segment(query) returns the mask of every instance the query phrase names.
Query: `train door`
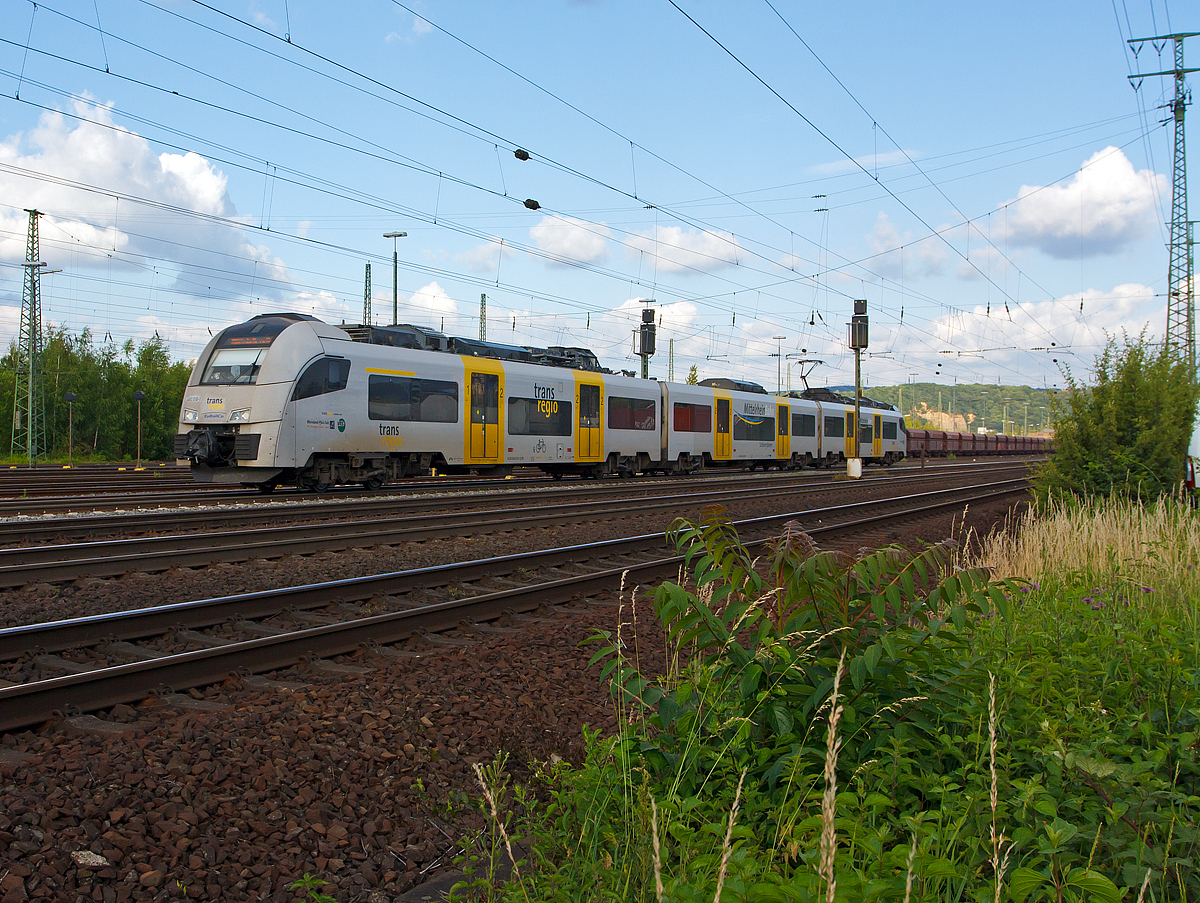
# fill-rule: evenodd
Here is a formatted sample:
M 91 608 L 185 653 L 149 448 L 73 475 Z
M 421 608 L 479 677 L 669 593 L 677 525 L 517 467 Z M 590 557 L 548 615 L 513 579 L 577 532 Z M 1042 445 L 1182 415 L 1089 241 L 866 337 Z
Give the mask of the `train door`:
M 575 447 L 576 461 L 603 461 L 602 398 L 602 384 L 598 382 L 585 382 L 581 375 L 576 375 L 577 433 Z
M 715 398 L 716 410 L 714 451 L 713 455 L 715 460 L 731 460 L 732 454 L 732 420 L 731 397 L 722 398 Z
M 469 412 L 466 437 L 465 464 L 495 464 L 501 461 L 501 443 L 503 399 L 504 393 L 502 365 L 498 362 L 464 357 L 465 371 L 466 406 Z
M 846 434 L 845 441 L 845 458 L 856 458 L 860 456 L 857 448 L 859 431 L 856 428 L 854 411 L 851 409 L 846 412 L 845 417 Z
M 873 416 L 872 451 L 872 457 L 877 458 L 882 458 L 882 415 L 878 414 Z
M 777 428 L 776 459 L 783 460 L 790 458 L 790 409 L 788 405 L 780 404 L 777 407 Z
M 298 468 L 306 467 L 314 455 L 325 455 L 349 451 L 354 448 L 354 413 L 342 390 L 346 388 L 351 367 L 350 361 L 344 358 L 325 356 L 316 359 L 306 366 L 294 385 L 285 416 L 294 426 L 295 463 Z

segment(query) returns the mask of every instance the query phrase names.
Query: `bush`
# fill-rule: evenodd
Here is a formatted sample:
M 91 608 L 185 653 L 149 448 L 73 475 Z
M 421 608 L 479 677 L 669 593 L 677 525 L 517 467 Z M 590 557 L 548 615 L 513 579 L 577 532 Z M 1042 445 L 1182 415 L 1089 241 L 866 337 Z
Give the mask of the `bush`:
M 1166 346 L 1155 352 L 1147 342 L 1144 331 L 1135 340 L 1126 335 L 1120 343 L 1112 336 L 1094 365 L 1095 386 L 1087 387 L 1076 381 L 1069 370 L 1065 373 L 1069 390 L 1065 410 L 1057 400 L 1054 414 L 1055 450 L 1051 460 L 1036 474 L 1035 493 L 1042 504 L 1054 495 L 1155 497 L 1175 491 L 1182 479 L 1186 451 L 1196 417 L 1196 407 L 1200 392 L 1188 365 Z
M 981 568 L 955 568 L 945 545 L 912 554 L 896 547 L 850 555 L 817 550 L 805 533 L 787 532 L 754 560 L 724 517 L 714 515 L 700 524 L 680 524 L 673 536 L 687 557 L 694 580 L 660 586 L 655 604 L 679 666 L 660 679 L 640 674 L 626 653 L 631 638 L 605 631 L 595 635 L 621 718 L 617 737 L 587 736 L 589 754 L 582 767 L 561 766 L 552 779 L 549 803 L 519 830 L 532 839 L 529 868 L 508 888 L 474 882 L 471 892 L 504 900 L 775 901 L 804 900 L 1133 901 L 1145 885 L 1155 901 L 1196 899 L 1200 889 L 1198 813 L 1200 809 L 1200 679 L 1196 602 L 1151 602 L 1151 586 L 1088 580 L 994 581 Z

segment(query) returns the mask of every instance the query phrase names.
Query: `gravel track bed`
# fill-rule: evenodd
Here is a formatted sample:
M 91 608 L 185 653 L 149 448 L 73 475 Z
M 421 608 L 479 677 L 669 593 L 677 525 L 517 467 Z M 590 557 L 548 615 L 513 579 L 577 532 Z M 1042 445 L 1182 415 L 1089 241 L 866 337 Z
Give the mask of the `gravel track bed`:
M 286 886 L 307 872 L 322 877 L 337 900 L 377 902 L 429 899 L 430 881 L 445 875 L 460 844 L 480 827 L 471 762 L 488 764 L 502 751 L 509 755 L 508 770 L 519 780 L 555 757 L 580 762 L 582 725 L 611 732 L 616 722 L 598 667 L 586 667 L 593 649 L 577 646 L 594 628 L 616 629 L 616 604 L 550 614 L 550 620 L 524 623 L 513 633 L 481 635 L 464 645 L 427 644 L 421 658 L 395 658 L 367 653 L 351 660 L 372 670 L 342 675 L 306 665 L 274 676 L 300 686 L 263 688 L 240 678 L 190 695 L 226 707 L 219 711 L 168 706 L 157 700 L 111 710 L 97 728 L 89 719 L 59 722 L 34 732 L 0 735 L 0 903 L 28 900 L 297 900 Z M 649 517 L 608 525 L 522 532 L 108 580 L 92 580 L 71 588 L 31 587 L 3 595 L 6 623 L 20 623 L 513 552 L 595 539 L 599 533 L 645 533 L 664 524 Z M 838 544 L 850 550 L 895 541 L 913 547 L 961 532 L 962 511 L 926 517 L 903 528 L 865 531 Z M 647 670 L 661 669 L 662 634 L 645 618 L 635 629 Z M 982 533 L 1003 522 L 1009 505 L 993 502 L 969 508 L 967 525 Z M 766 505 L 730 513 L 736 518 L 775 513 Z M 619 617 L 629 623 L 633 614 L 627 604 Z

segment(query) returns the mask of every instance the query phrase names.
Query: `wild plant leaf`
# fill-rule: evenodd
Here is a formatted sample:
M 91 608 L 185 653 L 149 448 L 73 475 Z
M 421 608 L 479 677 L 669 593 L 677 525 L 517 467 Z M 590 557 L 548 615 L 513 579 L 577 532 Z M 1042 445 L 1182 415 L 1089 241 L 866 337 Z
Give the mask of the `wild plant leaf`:
M 1099 873 L 1087 868 L 1078 867 L 1071 870 L 1066 876 L 1065 885 L 1069 887 L 1075 887 L 1087 893 L 1091 894 L 1094 899 L 1111 903 L 1119 903 L 1122 894 L 1111 880 Z

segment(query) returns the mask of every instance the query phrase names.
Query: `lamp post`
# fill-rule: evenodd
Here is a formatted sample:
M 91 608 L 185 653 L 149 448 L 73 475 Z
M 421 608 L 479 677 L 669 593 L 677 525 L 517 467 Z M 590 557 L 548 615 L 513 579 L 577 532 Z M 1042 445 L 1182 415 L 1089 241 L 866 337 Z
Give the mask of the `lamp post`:
M 1029 435 L 1028 424 L 1028 412 L 1029 402 L 1025 401 L 1027 402 L 1023 402 L 1024 408 L 1024 435 L 1027 436 Z
M 393 318 L 392 325 L 397 325 L 398 321 L 398 257 L 397 240 L 398 238 L 407 236 L 407 232 L 403 231 L 384 233 L 383 237 L 393 239 L 394 252 L 393 253 Z
M 64 397 L 68 404 L 69 408 L 69 429 L 68 452 L 68 467 L 72 466 L 73 436 L 73 403 L 77 397 L 75 393 L 71 392 L 67 392 Z
M 136 469 L 141 469 L 142 424 L 141 413 L 141 403 L 146 397 L 145 393 L 140 390 L 136 390 L 133 395 L 134 398 L 137 403 L 138 416 L 137 431 L 137 465 Z

